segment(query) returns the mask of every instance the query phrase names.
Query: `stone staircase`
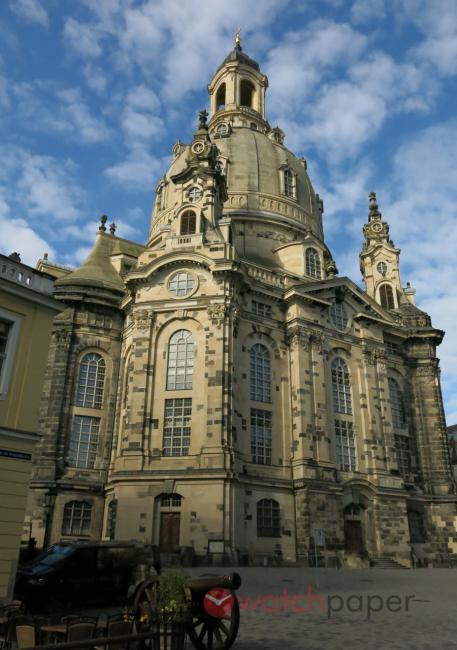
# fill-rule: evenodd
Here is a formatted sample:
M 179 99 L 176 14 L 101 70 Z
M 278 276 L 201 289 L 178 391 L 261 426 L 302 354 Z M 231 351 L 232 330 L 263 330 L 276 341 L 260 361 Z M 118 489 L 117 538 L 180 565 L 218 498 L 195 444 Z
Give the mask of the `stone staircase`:
M 370 559 L 370 568 L 383 569 L 406 569 L 407 567 L 389 557 L 383 556 L 371 556 Z

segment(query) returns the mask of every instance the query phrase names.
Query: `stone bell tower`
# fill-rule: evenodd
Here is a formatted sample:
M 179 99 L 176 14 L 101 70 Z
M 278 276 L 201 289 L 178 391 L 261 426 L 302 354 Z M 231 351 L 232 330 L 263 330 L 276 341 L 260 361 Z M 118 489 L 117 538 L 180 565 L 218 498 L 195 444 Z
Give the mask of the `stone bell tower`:
M 389 224 L 382 220 L 382 215 L 378 207 L 375 191 L 369 193 L 369 207 L 368 222 L 362 227 L 365 240 L 360 256 L 360 267 L 366 288 L 367 294 L 387 309 L 398 309 L 403 297 L 404 291 L 401 284 L 399 259 L 401 250 L 395 246 L 389 235 Z M 414 291 L 407 288 L 406 293 L 409 301 L 413 302 Z

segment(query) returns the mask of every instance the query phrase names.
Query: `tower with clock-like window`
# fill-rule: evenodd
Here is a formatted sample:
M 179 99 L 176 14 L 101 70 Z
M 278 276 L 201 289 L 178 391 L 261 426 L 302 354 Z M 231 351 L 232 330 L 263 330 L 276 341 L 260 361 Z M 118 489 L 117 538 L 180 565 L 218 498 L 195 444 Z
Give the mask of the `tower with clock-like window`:
M 299 560 L 326 556 L 328 563 L 358 567 L 383 560 L 410 566 L 411 559 L 438 563 L 457 551 L 456 500 L 447 446 L 436 348 L 444 335 L 414 303 L 412 288 L 400 285 L 399 256 L 372 193 L 360 261 L 366 289 L 339 275 L 322 230 L 323 203 L 310 182 L 306 160 L 296 156 L 286 147 L 284 131 L 267 123 L 266 111 L 268 79 L 237 42 L 208 85 L 211 112 L 201 111 L 192 142 L 174 144 L 172 164 L 157 186 L 148 239 L 142 244 L 122 239 L 102 221 L 92 252 L 80 268 L 55 281 L 55 294 L 66 308 L 55 320 L 41 419 L 42 441 L 28 508 L 33 534 L 41 543 L 66 539 L 135 539 L 156 544 L 165 555 L 223 553 L 230 561 Z

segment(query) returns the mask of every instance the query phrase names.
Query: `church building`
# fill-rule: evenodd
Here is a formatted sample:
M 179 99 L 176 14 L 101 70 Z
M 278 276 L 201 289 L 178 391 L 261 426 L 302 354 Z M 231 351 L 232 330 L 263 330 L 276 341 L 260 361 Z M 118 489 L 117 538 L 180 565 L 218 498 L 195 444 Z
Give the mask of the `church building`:
M 103 216 L 91 254 L 79 268 L 56 279 L 55 296 L 63 311 L 55 318 L 41 409 L 41 439 L 28 504 L 28 521 L 40 546 L 63 540 L 139 540 L 157 545 L 163 553 L 225 554 L 227 561 L 313 561 L 316 555 L 332 564 L 362 566 L 384 560 L 410 566 L 413 559 L 438 566 L 457 554 L 457 518 L 455 486 L 450 463 L 436 349 L 444 335 L 415 304 L 414 289 L 402 286 L 399 252 L 371 192 L 359 261 L 366 289 L 341 276 L 323 235 L 323 200 L 313 191 L 305 159 L 296 157 L 285 145 L 285 133 L 266 121 L 267 78 L 238 42 L 217 70 L 208 87 L 211 114 L 202 110 L 192 143 L 175 142 L 171 166 L 157 185 L 148 240 L 143 244 L 121 238 Z

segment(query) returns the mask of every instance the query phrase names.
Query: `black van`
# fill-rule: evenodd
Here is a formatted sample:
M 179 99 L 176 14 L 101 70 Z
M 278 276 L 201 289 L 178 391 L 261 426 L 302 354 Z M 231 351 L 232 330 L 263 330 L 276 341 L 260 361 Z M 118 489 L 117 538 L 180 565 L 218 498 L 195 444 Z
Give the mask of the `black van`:
M 102 543 L 78 542 L 70 543 L 62 542 L 52 545 L 31 563 L 19 567 L 16 575 L 15 596 L 24 601 L 27 610 L 44 609 L 67 608 L 77 604 L 94 603 L 110 604 L 116 602 L 125 602 L 134 595 L 136 587 L 144 579 L 161 572 L 156 547 L 151 545 L 132 542 L 110 542 Z

